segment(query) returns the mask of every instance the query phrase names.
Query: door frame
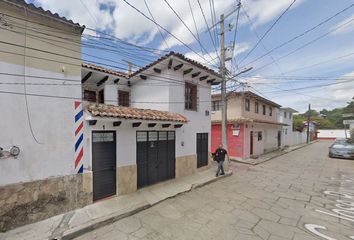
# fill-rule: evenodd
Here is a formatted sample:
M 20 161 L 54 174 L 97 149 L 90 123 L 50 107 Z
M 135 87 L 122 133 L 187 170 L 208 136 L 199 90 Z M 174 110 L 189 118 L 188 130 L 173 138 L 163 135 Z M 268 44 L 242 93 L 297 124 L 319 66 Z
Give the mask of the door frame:
M 250 131 L 250 154 L 252 157 L 254 150 L 253 148 L 254 146 L 253 131 Z
M 117 195 L 117 175 L 116 171 L 117 165 L 117 134 L 115 130 L 91 130 L 91 135 L 90 133 L 91 141 L 90 151 L 91 157 L 90 155 L 92 170 L 92 198 L 94 202 L 98 201 L 102 199 L 107 198 L 112 196 Z M 113 133 L 114 141 L 114 148 L 115 170 L 115 180 L 114 182 L 115 186 L 114 190 L 114 194 L 98 199 L 94 200 L 93 191 L 94 193 L 94 180 L 93 157 L 93 134 L 96 133 L 105 133 L 107 132 L 111 132 Z
M 143 186 L 138 186 L 139 189 L 148 186 L 164 181 L 175 178 L 176 164 L 176 131 L 174 130 L 137 130 L 136 133 L 136 158 L 137 172 L 138 170 L 139 169 L 138 162 L 138 150 L 139 152 L 138 145 L 138 133 L 141 132 L 146 132 L 147 134 L 147 139 L 148 147 L 150 142 L 149 137 L 149 133 L 152 132 L 156 132 L 157 134 L 157 138 L 156 143 L 158 147 L 157 152 L 157 158 L 158 160 L 160 148 L 159 147 L 160 136 L 159 132 L 166 132 L 166 136 L 167 136 L 166 140 L 162 140 L 167 142 L 167 149 L 169 149 L 169 144 L 168 146 L 169 141 L 173 141 L 173 146 L 174 152 L 173 161 L 171 161 L 173 168 L 173 175 L 172 173 L 170 178 L 168 174 L 170 172 L 169 171 L 168 167 L 170 163 L 168 161 L 166 164 L 166 179 L 160 180 L 154 183 L 150 184 L 150 183 L 142 185 Z M 146 182 L 150 182 L 149 173 L 149 160 L 147 163 L 147 177 Z M 168 133 L 173 132 L 173 138 L 175 139 L 171 140 L 169 138 L 170 134 Z M 139 182 L 138 180 L 139 174 L 137 173 L 137 183 Z M 147 158 L 149 158 L 149 150 L 147 153 Z M 166 161 L 172 160 L 172 158 L 170 159 L 167 157 Z
M 209 133 L 207 132 L 203 132 L 201 133 L 196 133 L 196 146 L 197 162 L 197 168 L 199 168 L 207 166 L 209 162 L 209 157 L 208 159 L 209 151 Z M 206 158 L 206 164 L 202 165 L 199 165 L 198 158 L 199 153 L 198 150 L 198 134 L 203 135 L 201 136 L 206 135 L 207 137 L 206 141 L 207 147 L 206 156 L 207 160 Z M 203 141 L 202 142 L 203 144 Z

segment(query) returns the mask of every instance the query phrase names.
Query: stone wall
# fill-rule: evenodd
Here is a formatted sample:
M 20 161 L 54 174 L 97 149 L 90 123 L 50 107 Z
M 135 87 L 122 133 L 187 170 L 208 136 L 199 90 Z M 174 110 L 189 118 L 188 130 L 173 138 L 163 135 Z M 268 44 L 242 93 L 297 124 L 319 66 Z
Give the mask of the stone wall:
M 176 175 L 176 178 L 178 178 L 190 175 L 196 172 L 197 166 L 197 155 L 190 155 L 186 156 L 178 157 L 176 159 L 176 167 L 175 171 Z
M 49 178 L 44 180 L 8 185 L 0 187 L 0 231 L 6 231 L 13 228 L 38 221 L 78 208 L 82 207 L 88 204 L 92 203 L 92 192 L 88 186 L 84 191 L 84 180 L 87 176 L 84 174 L 80 174 L 76 175 Z
M 118 195 L 122 195 L 131 193 L 136 191 L 137 189 L 137 165 L 131 165 L 127 166 L 122 166 L 117 168 L 117 186 L 118 190 L 117 191 Z

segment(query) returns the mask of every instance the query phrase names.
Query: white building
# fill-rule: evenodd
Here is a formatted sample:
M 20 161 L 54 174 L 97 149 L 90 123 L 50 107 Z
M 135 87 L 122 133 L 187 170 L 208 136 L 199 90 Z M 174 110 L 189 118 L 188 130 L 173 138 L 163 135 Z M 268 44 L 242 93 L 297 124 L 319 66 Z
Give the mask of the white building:
M 75 101 L 81 99 L 81 51 L 80 44 L 83 27 L 71 21 L 20 0 L 14 1 L 0 1 L 0 68 L 1 82 L 6 84 L 0 84 L 0 107 L 1 111 L 0 132 L 0 147 L 4 150 L 0 151 L 0 231 L 46 217 L 82 206 L 90 202 L 90 194 L 85 194 L 83 187 L 82 175 L 78 173 L 79 169 L 74 166 L 76 156 L 74 135 L 76 127 L 74 119 L 76 114 Z M 9 151 L 14 145 L 21 151 L 11 155 Z M 35 214 L 32 209 L 42 208 L 42 214 Z M 20 216 L 13 213 L 17 211 L 24 211 Z M 46 208 L 52 206 L 51 211 Z
M 92 65 L 83 65 L 82 75 L 84 96 L 87 101 L 85 105 L 85 131 L 84 138 L 85 148 L 84 173 L 90 176 L 88 182 L 92 182 L 93 201 L 112 195 L 119 195 L 134 192 L 138 188 L 168 179 L 182 177 L 209 166 L 210 139 L 211 123 L 210 117 L 211 85 L 220 83 L 219 74 L 192 60 L 185 57 L 181 54 L 172 52 L 128 76 L 119 72 Z

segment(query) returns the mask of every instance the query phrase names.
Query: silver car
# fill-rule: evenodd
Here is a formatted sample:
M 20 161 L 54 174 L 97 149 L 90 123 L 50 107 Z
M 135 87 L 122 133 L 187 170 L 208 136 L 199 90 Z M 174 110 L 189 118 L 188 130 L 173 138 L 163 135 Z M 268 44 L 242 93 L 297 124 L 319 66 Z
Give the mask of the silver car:
M 334 158 L 343 158 L 354 159 L 354 144 L 349 142 L 349 141 L 341 139 L 337 139 L 329 148 L 329 157 Z

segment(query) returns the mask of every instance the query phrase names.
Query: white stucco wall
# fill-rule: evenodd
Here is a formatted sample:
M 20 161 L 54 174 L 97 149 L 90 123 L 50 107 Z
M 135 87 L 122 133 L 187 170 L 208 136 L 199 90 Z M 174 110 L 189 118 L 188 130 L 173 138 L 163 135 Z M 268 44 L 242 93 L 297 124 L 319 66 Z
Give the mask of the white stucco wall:
M 43 179 L 48 177 L 75 174 L 74 165 L 75 156 L 74 149 L 75 139 L 74 134 L 75 128 L 74 115 L 75 117 L 74 100 L 81 100 L 81 51 L 79 43 L 72 45 L 72 41 L 80 42 L 81 34 L 62 23 L 51 21 L 38 15 L 30 14 L 27 21 L 18 20 L 25 18 L 23 8 L 12 8 L 2 3 L 1 12 L 20 18 L 11 20 L 8 25 L 0 29 L 0 49 L 5 52 L 0 52 L 0 73 L 18 74 L 21 76 L 1 75 L 1 82 L 12 83 L 0 85 L 0 131 L 0 146 L 8 150 L 13 145 L 18 146 L 21 151 L 19 157 L 0 158 L 0 186 L 9 184 Z M 33 31 L 33 28 L 40 28 L 49 40 L 43 41 L 43 35 Z M 35 24 L 33 21 L 45 22 L 53 27 Z M 26 81 L 27 103 L 24 94 L 24 83 Z M 53 96 L 55 97 L 34 96 L 30 94 Z M 67 37 L 68 41 L 62 39 L 63 35 Z M 32 127 L 34 138 L 31 134 L 30 126 Z M 19 26 L 28 26 L 26 30 Z M 10 94 L 5 92 L 13 92 L 18 94 Z M 5 22 L 8 17 L 4 17 Z M 33 78 L 28 76 L 38 76 Z M 64 85 L 69 83 L 74 85 Z
M 154 109 L 179 113 L 188 118 L 188 123 L 183 126 L 180 131 L 176 131 L 176 157 L 191 155 L 196 154 L 196 133 L 208 133 L 209 139 L 209 149 L 210 151 L 211 135 L 211 87 L 206 83 L 202 83 L 197 77 L 194 81 L 190 76 L 183 76 L 183 71 L 175 71 L 171 69 L 163 69 L 161 74 L 153 73 L 149 74 L 147 80 L 142 80 L 132 85 L 131 90 L 131 99 L 133 108 L 134 107 Z M 184 98 L 185 90 L 185 81 L 187 81 L 198 85 L 197 90 L 197 96 L 198 100 L 197 111 L 185 110 Z M 166 83 L 161 80 L 166 78 Z M 204 114 L 208 111 L 209 115 Z
M 116 161 L 117 167 L 132 165 L 136 165 L 136 131 L 176 131 L 176 135 L 181 129 L 174 129 L 173 124 L 168 128 L 162 128 L 161 123 L 157 124 L 154 128 L 148 128 L 148 122 L 143 122 L 139 127 L 133 128 L 132 123 L 138 121 L 128 120 L 121 120 L 122 122 L 121 126 L 115 127 L 113 125 L 113 120 L 103 120 L 105 119 L 97 121 L 96 125 L 89 125 L 87 121 L 85 123 L 85 145 L 86 155 L 89 156 L 85 161 L 85 166 L 88 170 L 92 170 L 92 131 L 116 131 Z M 119 119 L 114 120 L 119 122 Z
M 341 138 L 350 137 L 350 132 L 347 128 L 346 130 L 342 129 L 319 129 L 318 132 L 318 138 Z
M 74 103 L 75 99 L 67 99 L 33 96 L 27 95 L 29 116 L 35 138 L 41 143 L 38 145 L 32 136 L 27 115 L 23 84 L 19 85 L 0 85 L 0 91 L 7 91 L 20 93 L 22 95 L 17 95 L 1 93 L 0 98 L 1 119 L 0 124 L 1 133 L 0 136 L 0 146 L 7 149 L 14 145 L 18 146 L 22 152 L 16 159 L 12 158 L 0 159 L 0 185 L 37 180 L 53 176 L 67 175 L 74 173 L 74 140 L 75 142 L 74 133 L 75 129 L 74 122 L 75 111 L 74 110 Z M 36 85 L 27 85 L 27 94 L 38 94 L 54 96 L 58 96 L 81 99 L 81 87 L 78 85 L 64 86 Z M 24 66 L 7 63 L 1 60 L 0 65 L 0 72 L 7 72 L 11 73 L 60 78 L 67 79 L 76 79 L 80 84 L 80 75 L 70 75 L 70 72 L 64 73 L 58 73 L 32 68 L 24 68 Z M 35 83 L 54 83 L 50 80 L 26 77 L 26 82 Z M 6 76 L 6 82 L 23 83 L 25 77 L 16 77 Z
M 142 80 L 138 81 L 131 86 L 131 106 L 134 107 L 148 109 L 153 109 L 165 111 L 169 111 L 169 95 L 170 91 L 169 90 L 170 86 L 169 80 L 163 81 L 164 78 L 169 78 L 169 74 L 167 70 L 163 70 L 160 74 L 156 74 L 156 77 L 152 76 L 148 76 L 147 80 Z

